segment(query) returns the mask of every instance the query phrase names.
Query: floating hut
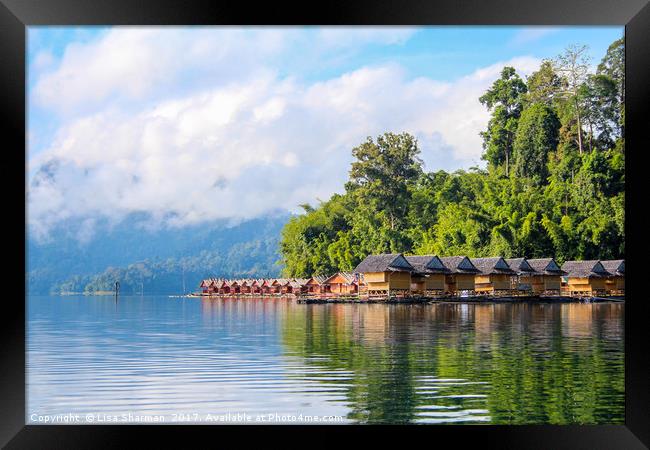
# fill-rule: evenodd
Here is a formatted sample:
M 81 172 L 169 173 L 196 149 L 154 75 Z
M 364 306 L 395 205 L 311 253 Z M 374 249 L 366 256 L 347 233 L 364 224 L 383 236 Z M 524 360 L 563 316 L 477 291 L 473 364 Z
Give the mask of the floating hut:
M 605 288 L 608 294 L 615 295 L 623 295 L 625 291 L 625 261 L 621 259 L 622 260 L 605 260 L 600 262 L 610 275 L 605 279 Z
M 589 260 L 587 261 L 567 261 L 562 266 L 562 270 L 566 272 L 565 281 L 562 287 L 562 291 L 567 294 L 572 296 L 577 295 L 600 295 L 605 294 L 606 290 L 605 281 L 611 275 L 598 260 Z
M 349 272 L 339 272 L 324 280 L 321 285 L 323 288 L 321 293 L 329 293 L 341 295 L 345 295 L 356 294 L 358 291 L 358 282 L 354 274 Z
M 210 292 L 211 287 L 210 287 L 214 280 L 210 279 L 205 279 L 201 281 L 200 286 L 199 286 L 203 295 L 208 295 L 212 292 Z
M 473 293 L 475 288 L 475 274 L 479 272 L 467 256 L 452 256 L 450 257 L 441 257 L 440 259 L 443 264 L 449 271 L 445 277 L 445 292 L 455 295 L 457 295 L 464 291 L 468 293 Z
M 532 293 L 532 285 L 531 278 L 535 271 L 526 258 L 509 258 L 505 260 L 509 267 L 513 270 L 516 275 L 513 279 L 515 281 L 512 288 L 520 292 Z
M 250 281 L 245 279 L 239 281 L 240 291 L 240 293 L 244 294 L 248 294 L 252 292 L 251 291 Z
M 516 288 L 516 283 L 517 277 L 515 271 L 512 270 L 503 257 L 488 257 L 486 258 L 472 258 L 471 261 L 479 271 L 475 276 L 475 292 L 485 294 L 498 294 L 496 293 L 507 294 L 512 293 L 513 289 Z
M 254 294 L 261 294 L 262 292 L 262 284 L 263 280 L 256 279 L 251 281 L 251 293 Z
M 323 289 L 324 289 L 323 285 L 327 277 L 319 275 L 315 275 L 308 279 L 305 284 L 307 294 L 308 293 L 323 293 Z
M 527 260 L 529 265 L 534 269 L 534 273 L 529 276 L 528 279 L 532 289 L 533 294 L 559 295 L 561 292 L 561 280 L 562 276 L 567 274 L 560 267 L 553 258 L 541 258 L 539 259 L 531 259 Z
M 355 268 L 354 273 L 360 274 L 362 282 L 367 286 L 367 296 L 377 295 L 410 294 L 411 274 L 415 270 L 402 254 L 381 254 L 379 255 L 369 255 Z
M 445 277 L 450 271 L 442 262 L 439 257 L 432 255 L 426 255 L 424 256 L 405 256 L 406 260 L 414 267 L 415 272 L 411 274 L 411 292 L 424 295 L 439 295 L 445 293 Z

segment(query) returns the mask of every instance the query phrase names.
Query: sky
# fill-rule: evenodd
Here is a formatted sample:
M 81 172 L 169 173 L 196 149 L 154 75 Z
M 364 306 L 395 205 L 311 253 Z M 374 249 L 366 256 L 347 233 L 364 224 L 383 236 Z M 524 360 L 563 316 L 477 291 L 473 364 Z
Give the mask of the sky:
M 315 204 L 342 190 L 348 175 L 352 147 L 385 132 L 409 132 L 417 137 L 426 170 L 454 170 L 483 165 L 480 133 L 487 125 L 490 113 L 477 100 L 494 81 L 505 64 L 513 66 L 524 79 L 537 69 L 543 59 L 556 57 L 569 43 L 588 44 L 594 69 L 611 42 L 623 36 L 623 27 L 225 27 L 28 27 L 28 95 L 27 166 L 28 225 L 34 238 L 46 238 L 53 228 L 70 219 L 82 221 L 86 236 L 100 218 L 116 222 L 133 213 L 144 213 L 156 225 L 178 227 L 219 219 L 244 220 L 279 210 L 297 212 L 299 203 Z

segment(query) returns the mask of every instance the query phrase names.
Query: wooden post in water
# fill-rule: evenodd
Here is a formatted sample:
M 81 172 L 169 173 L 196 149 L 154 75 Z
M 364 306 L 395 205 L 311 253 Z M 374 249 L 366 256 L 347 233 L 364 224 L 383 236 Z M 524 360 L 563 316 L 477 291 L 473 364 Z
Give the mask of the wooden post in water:
M 116 281 L 115 284 L 115 297 L 117 301 L 119 295 L 120 285 L 119 281 Z

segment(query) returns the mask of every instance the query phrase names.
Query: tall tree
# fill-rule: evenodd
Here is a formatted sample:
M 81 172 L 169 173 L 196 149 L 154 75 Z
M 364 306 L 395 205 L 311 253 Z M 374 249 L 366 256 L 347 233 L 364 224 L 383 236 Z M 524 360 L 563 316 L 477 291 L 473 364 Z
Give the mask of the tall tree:
M 606 54 L 597 67 L 597 75 L 605 75 L 613 80 L 617 87 L 619 111 L 619 128 L 620 136 L 624 137 L 624 121 L 625 115 L 624 111 L 625 97 L 625 57 L 624 38 L 620 38 L 612 43 L 608 48 Z
M 560 123 L 556 113 L 551 107 L 541 103 L 534 103 L 523 111 L 519 123 L 514 143 L 515 157 L 515 170 L 518 176 L 533 178 L 537 184 L 545 183 L 548 174 L 547 166 L 549 153 L 557 148 Z
M 513 67 L 504 67 L 500 76 L 486 93 L 479 98 L 480 102 L 488 108 L 492 113 L 487 130 L 481 134 L 485 151 L 483 158 L 494 166 L 505 165 L 505 174 L 509 176 L 509 168 L 517 123 L 523 107 L 522 102 L 522 96 L 527 90 L 526 86 Z
M 527 103 L 541 103 L 551 107 L 561 91 L 563 86 L 563 82 L 560 76 L 556 73 L 551 60 L 544 60 L 538 70 L 530 75 L 527 79 L 527 93 L 525 97 Z
M 389 132 L 377 137 L 376 143 L 369 136 L 366 142 L 352 149 L 352 154 L 355 160 L 352 164 L 346 189 L 354 194 L 359 202 L 385 218 L 390 229 L 395 230 L 402 226 L 407 213 L 411 193 L 409 187 L 415 185 L 422 172 L 422 162 L 419 157 L 420 151 L 415 138 L 408 133 L 394 134 Z
M 580 88 L 587 79 L 590 58 L 588 54 L 588 46 L 584 45 L 569 45 L 565 51 L 554 60 L 555 69 L 562 77 L 564 81 L 564 88 L 561 92 L 573 107 L 573 114 L 577 122 L 577 141 L 579 153 L 583 153 L 582 112 L 582 106 L 580 103 Z

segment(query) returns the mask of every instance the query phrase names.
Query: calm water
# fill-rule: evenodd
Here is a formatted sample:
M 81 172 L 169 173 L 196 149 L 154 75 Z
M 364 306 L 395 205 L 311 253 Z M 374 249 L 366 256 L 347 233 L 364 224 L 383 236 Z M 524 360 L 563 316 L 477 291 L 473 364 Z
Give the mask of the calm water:
M 281 299 L 173 299 L 165 297 L 121 297 L 117 303 L 112 297 L 31 297 L 28 302 L 27 422 L 34 423 L 49 415 L 71 414 L 104 414 L 136 422 L 137 417 L 159 415 L 167 422 L 178 420 L 206 423 L 206 418 L 237 421 L 244 413 L 254 417 L 273 415 L 275 421 L 294 422 L 297 415 L 340 416 L 347 423 L 486 423 L 509 424 L 624 423 L 624 305 L 619 303 L 592 304 L 376 305 L 343 304 L 305 305 Z

